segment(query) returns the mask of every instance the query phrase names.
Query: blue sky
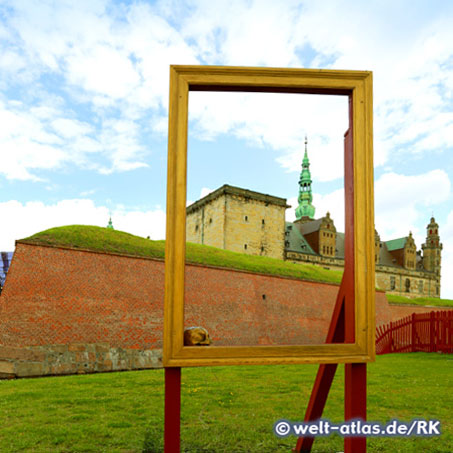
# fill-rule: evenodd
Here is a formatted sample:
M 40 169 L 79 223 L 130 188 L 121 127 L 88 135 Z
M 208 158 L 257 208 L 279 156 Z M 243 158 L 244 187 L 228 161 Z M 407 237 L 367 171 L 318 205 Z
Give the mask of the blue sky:
M 452 177 L 453 160 L 453 1 L 282 1 L 139 1 L 129 2 L 94 0 L 86 1 L 0 0 L 0 250 L 13 250 L 15 240 L 54 226 L 77 223 L 106 226 L 111 211 L 115 228 L 156 239 L 164 238 L 169 64 L 192 64 L 373 70 L 374 81 L 375 223 L 383 241 L 403 236 L 412 231 L 420 249 L 431 214 L 437 219 L 443 244 L 442 297 L 453 298 L 453 237 Z M 339 231 L 343 229 L 342 137 L 346 127 L 346 101 L 340 97 L 266 94 L 190 93 L 188 201 L 192 201 L 226 183 L 287 198 L 295 208 L 304 137 L 307 133 L 317 217 L 330 211 Z M 287 210 L 288 221 L 294 219 L 294 209 Z

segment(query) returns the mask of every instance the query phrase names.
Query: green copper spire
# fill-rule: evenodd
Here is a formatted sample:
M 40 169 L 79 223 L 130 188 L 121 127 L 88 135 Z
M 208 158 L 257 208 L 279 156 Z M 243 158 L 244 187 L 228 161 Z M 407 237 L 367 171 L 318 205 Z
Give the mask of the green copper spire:
M 112 222 L 111 217 L 110 215 L 108 224 L 106 228 L 111 229 L 113 230 L 114 228 Z
M 307 148 L 307 137 L 305 137 L 305 152 L 304 157 L 302 163 L 302 170 L 300 175 L 299 184 L 299 194 L 298 199 L 299 205 L 296 209 L 296 215 L 297 221 L 303 217 L 307 217 L 313 220 L 315 212 L 315 208 L 312 204 L 312 197 L 311 184 L 312 182 L 309 167 L 310 166 L 308 157 Z

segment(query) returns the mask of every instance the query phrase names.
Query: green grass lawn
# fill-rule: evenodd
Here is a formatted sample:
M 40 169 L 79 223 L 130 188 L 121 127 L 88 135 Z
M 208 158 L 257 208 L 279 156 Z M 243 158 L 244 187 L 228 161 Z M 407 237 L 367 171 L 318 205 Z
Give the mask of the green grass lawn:
M 162 451 L 164 378 L 163 370 L 144 371 L 0 381 L 0 452 L 143 452 Z M 296 422 L 302 419 L 309 396 L 317 367 L 312 365 L 276 366 L 193 368 L 182 369 L 182 452 L 289 452 L 297 440 L 293 437 L 278 439 L 272 432 L 273 423 L 282 417 Z M 452 389 L 453 359 L 451 355 L 414 353 L 377 356 L 377 362 L 368 365 L 368 419 L 383 422 L 396 418 L 408 422 L 414 418 L 441 419 L 442 436 L 433 438 L 369 438 L 368 452 L 453 452 L 453 393 Z M 343 420 L 343 366 L 340 366 L 329 397 L 324 417 L 336 422 Z M 343 450 L 343 439 L 337 436 L 315 440 L 313 452 L 338 452 Z

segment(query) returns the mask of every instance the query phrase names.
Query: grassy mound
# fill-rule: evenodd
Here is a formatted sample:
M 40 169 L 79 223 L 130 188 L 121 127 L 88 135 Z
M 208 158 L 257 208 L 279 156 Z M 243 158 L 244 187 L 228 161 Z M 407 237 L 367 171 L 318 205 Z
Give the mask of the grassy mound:
M 402 296 L 387 294 L 387 298 L 389 303 L 400 304 L 405 304 L 426 306 L 453 307 L 453 300 L 428 297 L 413 298 L 409 298 Z
M 20 242 L 39 245 L 58 246 L 85 249 L 106 253 L 114 253 L 149 258 L 165 258 L 165 240 L 154 241 L 123 232 L 94 226 L 75 225 L 49 229 L 22 240 Z M 242 254 L 199 244 L 187 243 L 186 250 L 186 262 L 222 267 L 267 274 L 331 283 L 341 283 L 342 272 L 324 269 L 314 265 L 294 263 L 266 257 Z

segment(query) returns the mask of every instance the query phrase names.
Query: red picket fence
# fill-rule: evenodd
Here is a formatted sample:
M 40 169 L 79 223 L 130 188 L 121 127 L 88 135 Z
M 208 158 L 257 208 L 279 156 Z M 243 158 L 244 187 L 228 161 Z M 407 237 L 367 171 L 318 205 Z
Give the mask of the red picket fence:
M 376 330 L 376 354 L 382 354 L 402 352 L 413 352 L 417 351 L 453 353 L 453 310 L 443 311 L 417 314 L 413 313 L 412 315 L 379 327 Z

